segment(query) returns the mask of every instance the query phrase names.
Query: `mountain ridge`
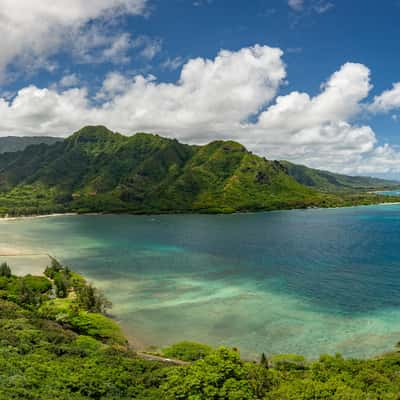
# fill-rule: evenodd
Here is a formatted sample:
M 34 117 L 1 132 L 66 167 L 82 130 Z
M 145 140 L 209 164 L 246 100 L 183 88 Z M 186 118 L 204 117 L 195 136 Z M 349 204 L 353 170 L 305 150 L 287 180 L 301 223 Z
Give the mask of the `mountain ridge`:
M 332 190 L 324 191 L 317 185 L 305 185 L 294 173 L 295 169 L 285 162 L 271 161 L 247 151 L 242 144 L 232 141 L 215 141 L 203 146 L 183 144 L 174 139 L 165 138 L 155 134 L 138 133 L 129 137 L 113 132 L 102 126 L 87 126 L 62 141 L 49 145 L 42 144 L 28 147 L 22 151 L 0 155 L 0 214 L 41 214 L 53 211 L 154 213 L 173 212 L 228 212 L 269 210 L 293 208 L 340 206 L 350 204 L 367 204 L 390 199 L 364 193 L 357 198 L 353 192 L 345 197 Z M 394 186 L 394 182 L 382 181 L 382 188 Z M 317 178 L 321 171 L 309 169 Z
M 33 145 L 41 144 L 45 144 L 50 145 L 63 140 L 62 138 L 43 136 L 13 136 L 9 135 L 11 136 L 0 137 L 0 154 L 11 152 L 15 152 L 23 150 L 27 147 Z
M 365 176 L 347 175 L 338 173 L 334 173 L 327 170 L 310 168 L 304 165 L 292 163 L 288 161 L 282 160 L 279 162 L 284 165 L 290 175 L 300 183 L 310 187 L 314 187 L 327 192 L 332 192 L 353 190 L 364 190 L 385 189 L 386 187 L 399 186 L 400 182 L 393 180 Z

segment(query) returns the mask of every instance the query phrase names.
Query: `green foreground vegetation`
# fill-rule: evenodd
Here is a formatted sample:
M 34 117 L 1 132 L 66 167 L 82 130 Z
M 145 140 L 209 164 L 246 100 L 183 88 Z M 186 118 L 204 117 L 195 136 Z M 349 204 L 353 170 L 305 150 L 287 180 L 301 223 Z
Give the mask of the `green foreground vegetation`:
M 224 213 L 316 207 L 335 207 L 398 201 L 398 197 L 380 196 L 371 192 L 378 190 L 398 188 L 400 183 L 370 178 L 350 177 L 316 170 L 284 162 L 271 161 L 248 152 L 241 144 L 231 141 L 215 141 L 203 146 L 188 145 L 152 134 L 139 133 L 129 137 L 114 133 L 101 126 L 90 126 L 82 129 L 66 139 L 50 145 L 42 144 L 27 147 L 22 151 L 0 154 L 0 216 L 14 216 L 72 212 L 83 213 L 95 212 L 106 213 Z
M 101 292 L 86 282 L 84 278 L 61 265 L 54 258 L 43 276 L 15 277 L 7 263 L 0 264 L 0 399 L 49 400 L 117 399 L 246 400 L 317 400 L 322 399 L 349 400 L 400 400 L 400 352 L 396 351 L 369 360 L 345 359 L 339 355 L 322 355 L 319 360 L 309 361 L 298 355 L 282 355 L 268 356 L 262 354 L 259 361 L 243 361 L 237 349 L 220 348 L 214 349 L 209 346 L 190 342 L 182 342 L 161 350 L 159 361 L 149 361 L 131 349 L 117 323 L 105 315 L 111 305 Z M 179 366 L 170 359 L 180 359 L 187 362 Z

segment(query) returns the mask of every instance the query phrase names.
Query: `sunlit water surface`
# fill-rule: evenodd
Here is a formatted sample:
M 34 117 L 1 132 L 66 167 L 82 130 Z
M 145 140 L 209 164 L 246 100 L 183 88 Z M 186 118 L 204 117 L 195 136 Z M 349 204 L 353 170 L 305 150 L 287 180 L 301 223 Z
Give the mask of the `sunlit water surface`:
M 348 356 L 368 356 L 391 350 L 400 338 L 400 205 L 288 211 L 265 213 L 229 215 L 121 216 L 69 216 L 11 221 L 0 221 L 0 254 L 20 273 L 41 271 L 47 262 L 46 254 L 50 253 L 86 276 L 105 291 L 114 304 L 113 313 L 119 320 L 128 336 L 139 346 L 162 346 L 185 339 L 213 344 L 239 347 L 245 356 L 254 357 L 261 352 L 272 353 L 301 353 L 311 357 L 324 353 L 340 352 Z

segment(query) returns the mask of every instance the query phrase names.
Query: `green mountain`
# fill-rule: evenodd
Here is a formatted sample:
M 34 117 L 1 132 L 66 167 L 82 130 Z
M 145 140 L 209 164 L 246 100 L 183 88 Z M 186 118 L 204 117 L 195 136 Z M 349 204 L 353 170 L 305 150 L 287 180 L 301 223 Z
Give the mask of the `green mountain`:
M 314 169 L 301 165 L 294 164 L 287 161 L 281 161 L 281 164 L 285 167 L 288 174 L 298 182 L 304 185 L 318 190 L 328 192 L 353 191 L 365 191 L 390 189 L 394 187 L 399 187 L 400 182 L 369 177 L 359 176 L 349 176 L 340 174 L 336 174 L 328 171 Z
M 41 144 L 45 144 L 50 145 L 62 140 L 61 138 L 51 137 L 38 136 L 28 137 L 24 137 L 9 136 L 5 137 L 0 137 L 0 154 L 10 152 L 15 152 L 23 150 L 27 147 L 33 145 Z
M 322 192 L 319 186 L 311 188 L 291 176 L 287 164 L 266 160 L 247 151 L 241 144 L 230 141 L 215 141 L 203 146 L 191 146 L 156 135 L 140 133 L 130 137 L 115 133 L 102 126 L 90 126 L 82 129 L 66 139 L 49 146 L 44 144 L 29 147 L 20 152 L 0 155 L 0 214 L 34 214 L 60 211 L 156 213 L 161 212 L 227 212 L 344 205 L 377 202 L 379 196 L 346 197 Z

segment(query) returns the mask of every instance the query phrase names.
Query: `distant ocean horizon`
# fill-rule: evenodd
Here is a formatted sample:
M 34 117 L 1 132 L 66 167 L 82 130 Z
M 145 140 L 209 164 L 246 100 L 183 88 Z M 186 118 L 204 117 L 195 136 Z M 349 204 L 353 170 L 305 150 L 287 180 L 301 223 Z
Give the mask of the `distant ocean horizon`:
M 44 270 L 47 252 L 84 275 L 102 289 L 114 304 L 112 312 L 134 343 L 144 348 L 152 345 L 160 347 L 182 340 L 192 340 L 210 344 L 238 347 L 246 358 L 256 357 L 261 353 L 299 353 L 311 358 L 323 353 L 341 353 L 346 356 L 371 356 L 392 350 L 400 338 L 400 204 L 333 209 L 316 209 L 228 215 L 184 215 L 138 216 L 117 215 L 63 216 L 26 220 L 0 221 L 0 261 L 6 259 L 16 271 L 36 273 Z

